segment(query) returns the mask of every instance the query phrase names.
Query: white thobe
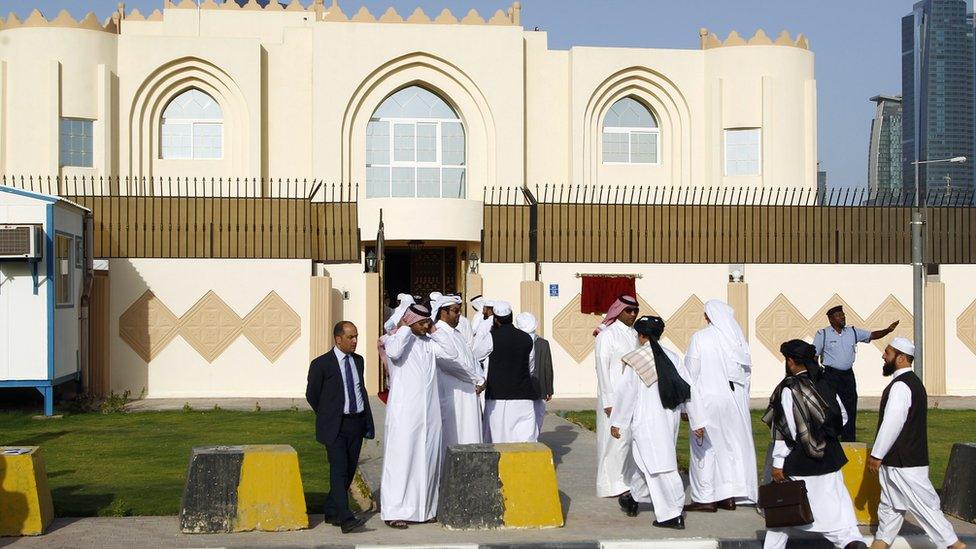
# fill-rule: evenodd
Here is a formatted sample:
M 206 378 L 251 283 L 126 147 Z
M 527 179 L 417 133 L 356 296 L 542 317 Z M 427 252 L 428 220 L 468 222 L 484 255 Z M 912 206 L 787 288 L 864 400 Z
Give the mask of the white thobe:
M 661 401 L 657 382 L 646 386 L 633 368 L 626 367 L 616 387 L 610 424 L 619 429 L 629 428 L 632 434 L 632 457 L 639 472 L 630 478 L 630 492 L 636 501 L 652 503 L 656 520 L 666 521 L 681 515 L 685 494 L 677 463 L 676 445 L 682 406 L 674 410 L 665 408 Z M 687 380 L 688 376 L 676 352 L 665 348 L 665 352 L 672 361 L 681 377 Z
M 539 432 L 536 421 L 534 401 L 530 400 L 486 400 L 485 409 L 485 423 L 492 443 L 508 443 L 537 442 Z
M 466 344 L 470 347 L 472 344 L 474 336 L 474 330 L 470 321 L 466 317 L 462 316 L 459 319 L 458 325 L 456 329 L 462 336 Z
M 598 334 L 595 343 L 595 355 L 598 386 L 598 399 L 596 412 L 597 446 L 597 497 L 614 497 L 628 491 L 630 474 L 627 465 L 631 449 L 631 432 L 629 428 L 621 430 L 619 440 L 609 435 L 610 422 L 604 410 L 614 404 L 614 390 L 623 374 L 622 356 L 638 348 L 636 330 L 617 320 Z
M 952 526 L 941 511 L 940 499 L 931 483 L 928 466 L 910 467 L 893 467 L 882 465 L 879 472 L 881 488 L 881 497 L 878 510 L 879 523 L 875 538 L 891 545 L 901 528 L 906 511 L 911 511 L 930 539 L 939 547 L 947 547 L 959 540 Z M 883 418 L 870 454 L 877 459 L 884 459 L 903 429 L 911 403 L 911 391 L 905 383 L 897 383 L 892 380 Z M 909 367 L 894 372 L 894 378 L 909 372 Z M 928 441 L 918 441 L 920 445 Z
M 396 381 L 391 388 L 386 408 L 383 469 L 381 481 L 381 516 L 384 521 L 400 520 L 425 523 L 436 515 L 442 451 L 442 424 L 436 370 L 436 359 L 440 357 L 453 358 L 452 352 L 428 337 L 416 337 L 407 326 L 402 326 L 386 341 L 386 353 Z
M 482 426 L 481 407 L 475 387 L 484 383 L 480 370 L 462 333 L 443 321 L 437 321 L 436 331 L 430 336 L 444 347 L 453 348 L 456 358 L 437 358 L 437 377 L 439 389 L 442 424 L 442 444 L 444 449 L 457 444 L 474 444 L 482 442 Z
M 480 369 L 480 375 L 487 380 L 488 358 L 493 349 L 493 341 L 491 335 L 491 328 L 493 325 L 493 317 L 479 321 L 480 316 L 476 316 L 475 320 L 472 324 L 474 331 L 473 339 L 471 344 L 472 354 Z M 486 413 L 483 413 L 483 430 L 482 434 L 483 442 L 487 443 L 492 442 Z M 484 390 L 479 396 L 479 401 L 482 411 L 487 412 Z
M 686 368 L 691 377 L 692 397 L 688 409 L 691 431 L 705 427 L 705 436 L 700 440 L 691 433 L 690 440 L 692 459 L 689 467 L 692 500 L 701 503 L 716 502 L 730 498 L 755 502 L 758 498 L 758 480 L 756 472 L 756 458 L 748 405 L 743 409 L 741 399 L 730 389 L 728 373 L 733 368 L 727 364 L 734 361 L 723 349 L 720 333 L 711 325 L 692 335 L 686 357 Z M 736 392 L 745 390 L 741 386 L 735 385 Z
M 799 531 L 818 533 L 836 546 L 842 548 L 853 542 L 864 541 L 857 525 L 857 521 L 850 495 L 845 485 L 842 472 L 839 470 L 829 474 L 810 476 L 789 476 L 793 480 L 801 480 L 805 482 L 808 500 L 815 521 L 811 524 L 794 528 Z M 793 392 L 785 387 L 781 394 L 780 406 L 792 438 L 796 441 L 796 425 L 793 410 Z M 765 538 L 764 549 L 783 549 L 787 546 L 789 528 L 768 529 Z M 776 440 L 773 450 L 773 468 L 782 469 L 790 450 L 785 441 Z M 841 405 L 843 424 L 848 421 Z

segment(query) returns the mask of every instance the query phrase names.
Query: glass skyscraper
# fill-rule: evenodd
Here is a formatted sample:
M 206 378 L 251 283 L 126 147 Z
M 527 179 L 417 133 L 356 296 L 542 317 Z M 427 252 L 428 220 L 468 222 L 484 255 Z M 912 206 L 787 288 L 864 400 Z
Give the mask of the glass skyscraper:
M 901 193 L 903 184 L 902 179 L 902 96 L 892 96 L 878 95 L 869 99 L 877 104 L 875 117 L 872 121 L 871 126 L 868 166 L 868 184 L 871 196 L 883 195 L 888 196 L 894 193 Z
M 913 190 L 915 183 L 915 159 L 932 161 L 959 156 L 969 157 L 968 163 L 937 163 L 918 166 L 921 197 L 946 194 L 971 196 L 974 182 L 974 146 L 976 142 L 974 131 L 974 50 L 973 27 L 966 0 L 923 0 L 914 4 L 913 12 L 902 19 L 902 88 L 903 94 L 902 179 L 907 190 Z

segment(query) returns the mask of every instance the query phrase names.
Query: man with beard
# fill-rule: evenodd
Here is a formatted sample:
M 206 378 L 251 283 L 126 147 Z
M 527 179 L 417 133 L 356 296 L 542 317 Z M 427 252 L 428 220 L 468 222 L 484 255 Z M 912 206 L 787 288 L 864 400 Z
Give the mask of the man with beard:
M 639 306 L 636 297 L 623 295 L 617 298 L 610 307 L 602 323 L 595 330 L 595 363 L 598 386 L 598 403 L 596 412 L 597 446 L 597 493 L 598 497 L 620 497 L 629 491 L 628 479 L 631 473 L 628 461 L 631 449 L 631 431 L 623 428 L 618 439 L 610 435 L 610 419 L 614 400 L 614 391 L 624 372 L 621 357 L 637 348 L 637 333 L 632 327 L 639 314 Z
M 430 337 L 446 348 L 453 349 L 457 356 L 453 358 L 437 358 L 437 373 L 443 430 L 442 435 L 442 444 L 445 449 L 457 444 L 473 444 L 482 442 L 482 425 L 481 408 L 478 395 L 484 386 L 484 379 L 460 328 L 459 319 L 463 318 L 461 314 L 461 299 L 456 296 L 442 296 L 432 305 L 432 320 L 436 320 L 435 329 Z
M 866 343 L 885 337 L 897 327 L 898 321 L 893 322 L 888 328 L 871 332 L 851 326 L 846 326 L 846 316 L 841 305 L 837 305 L 826 311 L 830 325 L 819 330 L 814 337 L 814 344 L 817 354 L 825 368 L 825 378 L 831 383 L 842 402 L 849 419 L 841 436 L 841 441 L 856 441 L 857 392 L 853 366 L 855 360 L 857 343 Z
M 678 469 L 676 454 L 676 444 L 681 410 L 691 395 L 686 373 L 676 352 L 661 346 L 659 340 L 666 326 L 660 317 L 643 316 L 633 324 L 638 336 L 640 348 L 623 356 L 624 371 L 615 390 L 613 409 L 610 420 L 612 438 L 619 439 L 624 428 L 632 433 L 632 457 L 637 469 L 630 484 L 630 495 L 621 498 L 620 503 L 629 516 L 637 516 L 637 502 L 652 502 L 655 518 L 653 526 L 661 528 L 685 529 L 682 511 L 684 500 L 684 488 Z
M 867 463 L 868 469 L 878 474 L 881 486 L 881 498 L 878 510 L 879 523 L 872 549 L 888 549 L 901 529 L 906 511 L 910 511 L 936 546 L 962 549 L 966 547 L 957 537 L 951 525 L 940 510 L 940 500 L 930 481 L 927 428 L 927 394 L 922 381 L 912 370 L 915 350 L 913 343 L 905 338 L 897 337 L 892 340 L 883 353 L 883 375 L 894 377 L 882 394 L 877 435 Z
M 785 359 L 786 377 L 774 390 L 763 420 L 771 428 L 774 441 L 772 479 L 779 483 L 787 480 L 804 481 L 814 522 L 795 529 L 820 534 L 837 547 L 849 549 L 866 548 L 859 530 L 853 506 L 840 469 L 848 462 L 839 440 L 839 434 L 847 417 L 832 387 L 823 377 L 822 371 L 816 360 L 815 347 L 801 340 L 791 340 L 782 344 L 780 350 Z M 785 549 L 789 538 L 787 528 L 771 528 L 766 531 L 764 549 Z

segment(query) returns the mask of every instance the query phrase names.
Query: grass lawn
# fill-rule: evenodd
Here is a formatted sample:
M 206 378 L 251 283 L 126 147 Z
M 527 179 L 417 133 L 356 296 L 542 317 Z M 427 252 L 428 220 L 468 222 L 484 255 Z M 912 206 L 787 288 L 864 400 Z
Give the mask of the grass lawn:
M 935 487 L 941 488 L 951 448 L 954 442 L 966 442 L 972 439 L 969 435 L 976 420 L 976 410 L 945 410 L 929 409 L 928 414 L 928 425 L 930 464 L 930 476 Z M 765 460 L 765 453 L 770 440 L 770 429 L 761 422 L 762 411 L 752 410 L 753 431 L 757 456 L 757 465 L 761 476 Z M 877 412 L 858 412 L 858 440 L 871 444 L 874 440 L 878 416 Z M 590 430 L 595 430 L 595 410 L 564 412 L 561 416 Z M 678 459 L 680 468 L 687 471 L 689 458 L 688 428 L 686 423 L 682 423 L 679 433 L 678 448 Z
M 33 420 L 28 412 L 0 412 L 0 445 L 11 446 L 37 445 L 41 447 L 48 474 L 56 515 L 64 517 L 142 515 L 174 515 L 178 513 L 191 447 L 199 445 L 269 444 L 290 444 L 298 453 L 307 506 L 312 513 L 320 513 L 329 487 L 328 469 L 325 448 L 314 440 L 314 416 L 310 411 L 274 411 L 250 412 L 212 410 L 202 411 L 150 412 L 106 415 L 95 413 L 67 414 L 60 420 Z

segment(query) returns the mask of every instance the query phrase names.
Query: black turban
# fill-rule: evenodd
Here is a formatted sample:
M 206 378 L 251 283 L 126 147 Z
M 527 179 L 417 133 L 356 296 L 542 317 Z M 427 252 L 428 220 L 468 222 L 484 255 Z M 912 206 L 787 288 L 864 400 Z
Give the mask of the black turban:
M 690 385 L 681 377 L 673 363 L 658 341 L 664 331 L 665 323 L 660 317 L 644 316 L 635 321 L 634 329 L 640 334 L 648 338 L 655 360 L 655 364 L 658 377 L 658 389 L 661 400 L 664 407 L 673 410 L 683 403 L 690 399 Z
M 819 379 L 821 371 L 817 359 L 816 350 L 813 345 L 802 340 L 794 339 L 781 344 L 780 351 L 783 356 L 792 359 L 796 362 L 805 366 L 810 374 L 812 380 Z
M 666 324 L 662 318 L 654 316 L 641 316 L 634 324 L 634 329 L 640 334 L 653 339 L 659 339 L 663 333 Z

